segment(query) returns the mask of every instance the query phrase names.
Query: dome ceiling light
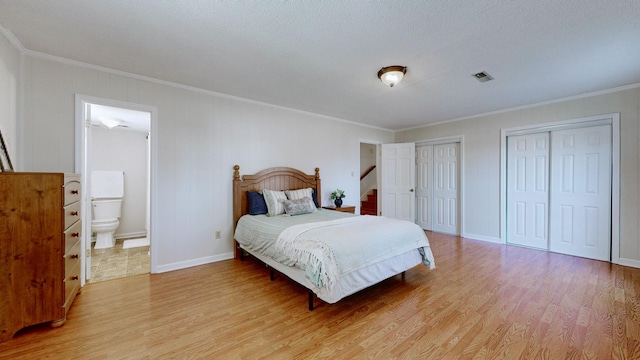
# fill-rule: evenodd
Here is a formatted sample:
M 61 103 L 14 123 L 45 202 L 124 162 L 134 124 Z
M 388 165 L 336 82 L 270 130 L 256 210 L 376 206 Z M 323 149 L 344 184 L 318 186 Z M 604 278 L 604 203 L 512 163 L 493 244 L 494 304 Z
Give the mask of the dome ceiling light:
M 401 81 L 406 73 L 406 66 L 401 66 L 396 65 L 394 66 L 383 67 L 378 73 L 378 78 L 386 85 L 392 87 Z

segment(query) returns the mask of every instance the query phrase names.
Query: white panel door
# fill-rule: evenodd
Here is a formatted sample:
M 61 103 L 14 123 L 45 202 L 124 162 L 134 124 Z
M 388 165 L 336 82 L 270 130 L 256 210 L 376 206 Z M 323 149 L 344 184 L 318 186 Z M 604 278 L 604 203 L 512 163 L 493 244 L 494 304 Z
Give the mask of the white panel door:
M 549 175 L 549 132 L 532 134 L 509 136 L 507 142 L 507 243 L 544 249 L 548 249 L 548 219 L 549 197 L 548 183 Z
M 415 222 L 415 143 L 401 143 L 397 144 L 382 144 L 382 167 L 381 202 L 382 216 L 406 220 Z
M 417 224 L 426 230 L 432 230 L 432 202 L 433 190 L 432 186 L 433 178 L 433 145 L 421 145 L 416 148 L 417 152 L 416 164 L 417 174 L 416 194 L 417 208 Z
M 434 145 L 433 152 L 433 231 L 454 234 L 458 234 L 458 148 L 458 143 L 452 143 L 448 144 Z
M 611 125 L 556 131 L 552 132 L 551 163 L 552 181 L 550 187 L 552 201 L 550 209 L 550 251 L 607 261 L 610 261 L 611 228 Z

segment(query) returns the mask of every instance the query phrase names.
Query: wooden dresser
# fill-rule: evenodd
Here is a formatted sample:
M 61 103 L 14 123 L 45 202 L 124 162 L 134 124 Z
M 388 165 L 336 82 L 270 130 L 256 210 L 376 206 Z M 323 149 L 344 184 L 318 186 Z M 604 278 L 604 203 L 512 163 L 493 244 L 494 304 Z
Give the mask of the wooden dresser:
M 8 340 L 19 330 L 27 326 L 48 322 L 54 327 L 63 325 L 66 320 L 66 315 L 76 295 L 80 289 L 80 249 L 81 230 L 80 201 L 80 174 L 11 172 L 0 174 L 0 341 Z

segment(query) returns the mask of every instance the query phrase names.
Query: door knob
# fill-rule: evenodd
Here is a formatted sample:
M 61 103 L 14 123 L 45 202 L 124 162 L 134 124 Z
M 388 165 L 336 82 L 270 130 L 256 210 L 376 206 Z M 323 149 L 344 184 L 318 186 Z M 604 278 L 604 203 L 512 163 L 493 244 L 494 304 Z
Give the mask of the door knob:
M 408 191 L 413 192 L 414 192 L 414 189 L 411 189 Z

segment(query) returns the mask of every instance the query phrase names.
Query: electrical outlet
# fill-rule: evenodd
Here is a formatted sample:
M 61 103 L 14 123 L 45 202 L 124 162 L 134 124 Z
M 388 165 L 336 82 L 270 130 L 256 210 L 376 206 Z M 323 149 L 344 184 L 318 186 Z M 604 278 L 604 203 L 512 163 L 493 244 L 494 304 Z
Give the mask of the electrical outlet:
M 220 232 L 219 230 L 215 232 L 215 238 L 217 239 L 221 239 L 221 230 Z

